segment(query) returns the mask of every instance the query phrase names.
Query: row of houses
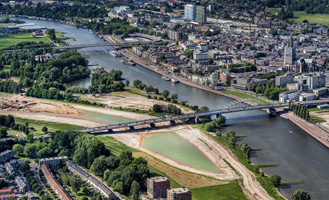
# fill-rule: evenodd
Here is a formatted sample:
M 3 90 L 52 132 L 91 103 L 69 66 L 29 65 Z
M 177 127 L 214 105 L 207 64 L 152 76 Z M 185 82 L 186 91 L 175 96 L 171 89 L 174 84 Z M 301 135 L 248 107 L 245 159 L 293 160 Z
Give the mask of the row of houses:
M 99 180 L 93 175 L 90 173 L 89 173 L 80 167 L 76 165 L 72 162 L 70 161 L 66 161 L 66 165 L 67 167 L 72 173 L 77 175 L 81 177 L 81 179 L 87 182 L 97 191 L 107 198 L 111 198 L 115 199 L 124 200 L 124 199 L 120 194 L 115 192 L 111 187 L 109 187 L 104 183 Z
M 42 171 L 48 183 L 58 196 L 61 200 L 73 200 L 70 196 L 62 187 L 57 181 L 50 170 L 46 164 L 42 164 L 41 169 L 42 167 Z
M 2 163 L 6 162 L 12 158 L 14 156 L 14 152 L 11 150 L 6 150 L 8 151 L 1 152 L 0 155 L 0 163 Z

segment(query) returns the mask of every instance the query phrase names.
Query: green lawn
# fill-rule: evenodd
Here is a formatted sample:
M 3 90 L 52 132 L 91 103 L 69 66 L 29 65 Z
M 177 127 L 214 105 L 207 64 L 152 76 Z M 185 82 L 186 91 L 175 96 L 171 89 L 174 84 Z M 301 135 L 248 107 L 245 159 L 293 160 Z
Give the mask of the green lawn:
M 265 103 L 270 103 L 259 98 L 246 94 L 234 91 L 226 90 L 227 91 L 223 91 L 223 93 L 228 94 L 229 94 L 245 99 L 249 99 L 249 98 L 258 100 Z M 256 103 L 260 103 L 261 102 L 255 101 Z
M 14 23 L 0 23 L 0 28 L 4 26 L 8 26 L 16 24 Z
M 233 182 L 227 184 L 214 186 L 204 187 L 200 188 L 190 189 L 192 193 L 192 199 L 195 200 L 205 200 L 203 199 L 212 200 L 247 200 L 247 199 L 243 193 L 243 192 L 237 181 L 231 181 Z
M 267 8 L 267 11 L 272 12 L 270 13 L 275 14 L 281 10 L 281 8 Z
M 49 40 L 45 37 L 32 37 L 32 33 L 26 33 L 22 34 L 17 34 L 5 36 L 4 37 L 0 37 L 0 48 L 4 48 L 8 47 L 12 45 L 15 45 L 22 42 L 32 42 L 32 41 L 36 42 L 40 42 L 49 43 Z
M 314 116 L 311 115 L 310 118 L 310 120 L 317 123 L 321 123 L 326 122 L 326 120 L 320 117 Z
M 294 18 L 289 18 L 297 22 L 303 22 L 303 20 L 307 20 L 311 23 L 318 23 L 326 25 L 329 25 L 329 14 L 308 14 L 304 11 L 294 11 Z
M 129 151 L 134 152 L 139 151 L 135 149 L 128 146 L 117 140 L 112 137 L 108 136 L 104 137 L 100 136 L 98 138 L 102 141 L 111 152 L 116 155 L 121 155 L 119 154 L 123 151 Z
M 33 127 L 38 130 L 39 129 L 41 130 L 43 126 L 45 126 L 51 131 L 61 130 L 68 131 L 80 129 L 85 128 L 83 127 L 74 125 L 58 123 L 54 122 L 50 122 L 33 120 L 29 119 L 15 118 L 16 123 L 22 124 L 29 123 L 29 127 Z

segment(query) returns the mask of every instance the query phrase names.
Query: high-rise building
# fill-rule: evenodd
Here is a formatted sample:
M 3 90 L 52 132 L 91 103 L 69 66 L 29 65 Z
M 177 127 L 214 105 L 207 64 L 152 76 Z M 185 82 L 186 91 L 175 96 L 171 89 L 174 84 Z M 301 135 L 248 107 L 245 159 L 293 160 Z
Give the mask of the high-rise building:
M 196 11 L 196 21 L 202 24 L 205 24 L 206 22 L 206 10 L 205 6 L 197 6 Z
M 285 48 L 284 55 L 284 66 L 288 64 L 290 65 L 294 64 L 296 56 L 296 50 L 294 46 L 292 37 L 291 36 L 288 40 L 288 44 Z
M 188 20 L 194 21 L 196 17 L 196 6 L 192 4 L 186 4 L 184 10 L 184 18 Z
M 188 189 L 184 187 L 180 187 L 182 188 L 178 188 L 168 189 L 167 192 L 167 200 L 191 200 L 192 198 L 191 191 Z
M 147 179 L 147 191 L 148 195 L 152 198 L 157 198 L 162 197 L 160 198 L 165 198 L 167 194 L 167 190 L 170 189 L 170 182 L 168 178 L 161 176 L 157 177 L 152 177 Z

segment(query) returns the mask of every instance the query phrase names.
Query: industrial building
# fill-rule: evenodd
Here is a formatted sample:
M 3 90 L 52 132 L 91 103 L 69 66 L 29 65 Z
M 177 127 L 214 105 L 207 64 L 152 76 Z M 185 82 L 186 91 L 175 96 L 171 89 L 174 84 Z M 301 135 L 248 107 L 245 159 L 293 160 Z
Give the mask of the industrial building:
M 155 177 L 147 178 L 147 193 L 150 197 L 151 198 L 165 198 L 167 195 L 167 190 L 170 189 L 170 182 L 168 178 L 161 176 L 157 176 L 159 177 Z

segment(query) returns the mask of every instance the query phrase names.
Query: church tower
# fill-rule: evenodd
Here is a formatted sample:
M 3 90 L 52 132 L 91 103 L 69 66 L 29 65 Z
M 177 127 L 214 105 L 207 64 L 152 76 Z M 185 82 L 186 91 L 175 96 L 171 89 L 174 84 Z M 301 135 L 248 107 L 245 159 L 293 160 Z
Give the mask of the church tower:
M 286 47 L 285 46 L 284 55 L 284 63 L 283 63 L 285 67 L 288 63 L 290 65 L 294 64 L 296 57 L 296 50 L 294 46 L 293 39 L 290 35 L 290 38 L 288 39 L 288 43 Z

